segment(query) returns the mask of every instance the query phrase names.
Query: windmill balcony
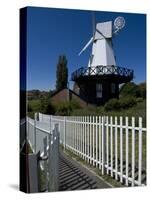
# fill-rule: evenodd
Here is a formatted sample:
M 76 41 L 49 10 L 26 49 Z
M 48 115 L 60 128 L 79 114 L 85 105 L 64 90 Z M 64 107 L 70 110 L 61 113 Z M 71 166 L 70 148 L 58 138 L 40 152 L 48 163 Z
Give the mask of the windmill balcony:
M 132 80 L 134 75 L 134 71 L 130 69 L 116 66 L 98 66 L 94 67 L 82 67 L 72 73 L 71 78 L 71 80 L 77 82 L 81 82 L 87 80 L 103 80 L 114 81 L 120 83 L 124 83 L 128 82 Z

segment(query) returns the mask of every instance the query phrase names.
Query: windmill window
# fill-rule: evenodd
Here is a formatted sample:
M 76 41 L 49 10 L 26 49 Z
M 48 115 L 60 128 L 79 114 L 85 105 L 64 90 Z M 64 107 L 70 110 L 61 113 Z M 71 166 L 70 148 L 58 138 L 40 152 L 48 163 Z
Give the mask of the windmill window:
M 111 86 L 111 91 L 114 95 L 116 88 L 116 87 L 115 83 L 112 83 Z
M 102 84 L 98 83 L 97 85 L 96 83 L 96 97 L 98 98 L 102 98 Z

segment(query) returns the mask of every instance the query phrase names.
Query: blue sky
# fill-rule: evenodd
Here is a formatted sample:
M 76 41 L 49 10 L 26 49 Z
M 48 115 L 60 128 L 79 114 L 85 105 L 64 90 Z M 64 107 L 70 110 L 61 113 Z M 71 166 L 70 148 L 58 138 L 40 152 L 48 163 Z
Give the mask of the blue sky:
M 27 17 L 27 86 L 28 90 L 34 89 L 45 90 L 54 89 L 56 80 L 56 67 L 59 55 L 65 54 L 68 60 L 69 80 L 72 72 L 81 67 L 87 67 L 89 57 L 91 50 L 91 46 L 79 57 L 78 54 L 82 48 L 92 36 L 92 11 L 73 10 L 61 9 L 45 8 L 29 7 Z M 109 12 L 95 11 L 95 19 L 97 23 L 105 21 L 114 20 L 118 16 L 123 16 L 126 21 L 126 25 L 113 40 L 114 49 L 118 66 L 130 68 L 134 70 L 135 77 L 134 80 L 137 83 L 142 82 L 146 80 L 146 15 L 142 14 L 119 13 L 115 12 Z M 73 82 L 70 82 L 70 87 L 72 86 Z

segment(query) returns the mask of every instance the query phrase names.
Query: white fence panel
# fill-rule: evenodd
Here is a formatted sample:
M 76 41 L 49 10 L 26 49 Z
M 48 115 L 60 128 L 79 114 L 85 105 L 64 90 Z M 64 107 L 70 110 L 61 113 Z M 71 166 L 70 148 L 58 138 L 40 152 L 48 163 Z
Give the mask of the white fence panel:
M 92 165 L 97 167 L 101 170 L 102 174 L 106 174 L 110 175 L 121 182 L 127 185 L 142 185 L 142 170 L 146 168 L 146 166 L 143 162 L 143 154 L 145 150 L 143 148 L 143 141 L 146 137 L 146 128 L 142 128 L 142 118 L 140 117 L 138 122 L 138 126 L 135 126 L 136 122 L 135 118 L 130 119 L 127 117 L 120 117 L 96 116 L 77 117 L 49 116 L 39 114 L 39 121 L 46 122 L 50 121 L 50 127 L 53 127 L 55 123 L 58 123 L 60 128 L 60 141 L 64 148 L 69 150 L 83 159 Z M 138 174 L 137 171 L 137 167 L 138 169 Z
M 27 117 L 27 138 L 31 146 L 35 153 L 40 152 L 41 162 L 40 161 L 41 165 L 43 171 L 44 169 L 49 177 L 49 179 L 46 179 L 48 186 L 48 191 L 58 191 L 59 183 L 59 168 L 58 170 L 59 164 L 59 145 L 60 137 L 59 139 L 60 126 L 64 125 L 63 124 L 63 121 L 59 121 L 59 123 L 58 124 L 58 120 L 54 119 L 50 116 L 39 113 L 39 117 L 37 121 L 37 118 L 35 114 L 35 120 L 31 119 L 32 118 Z M 61 135 L 61 139 L 63 140 L 64 136 Z M 46 160 L 46 155 L 48 155 L 48 157 Z M 48 158 L 48 162 L 46 161 Z

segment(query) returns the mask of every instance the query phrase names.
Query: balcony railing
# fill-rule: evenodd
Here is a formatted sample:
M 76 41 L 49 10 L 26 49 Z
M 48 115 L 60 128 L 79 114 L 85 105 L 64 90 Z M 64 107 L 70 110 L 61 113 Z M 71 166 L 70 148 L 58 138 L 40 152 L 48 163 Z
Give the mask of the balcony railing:
M 121 78 L 121 77 L 124 78 L 129 78 L 127 79 L 132 80 L 133 78 L 134 71 L 130 69 L 122 67 L 114 66 L 97 66 L 95 67 L 85 67 L 85 68 L 83 67 L 79 68 L 79 69 L 72 73 L 71 78 L 72 81 L 75 81 L 81 78 L 84 78 L 92 76 L 103 76 L 103 75 L 107 76 L 111 75 L 115 75 L 116 78 L 117 76 Z

